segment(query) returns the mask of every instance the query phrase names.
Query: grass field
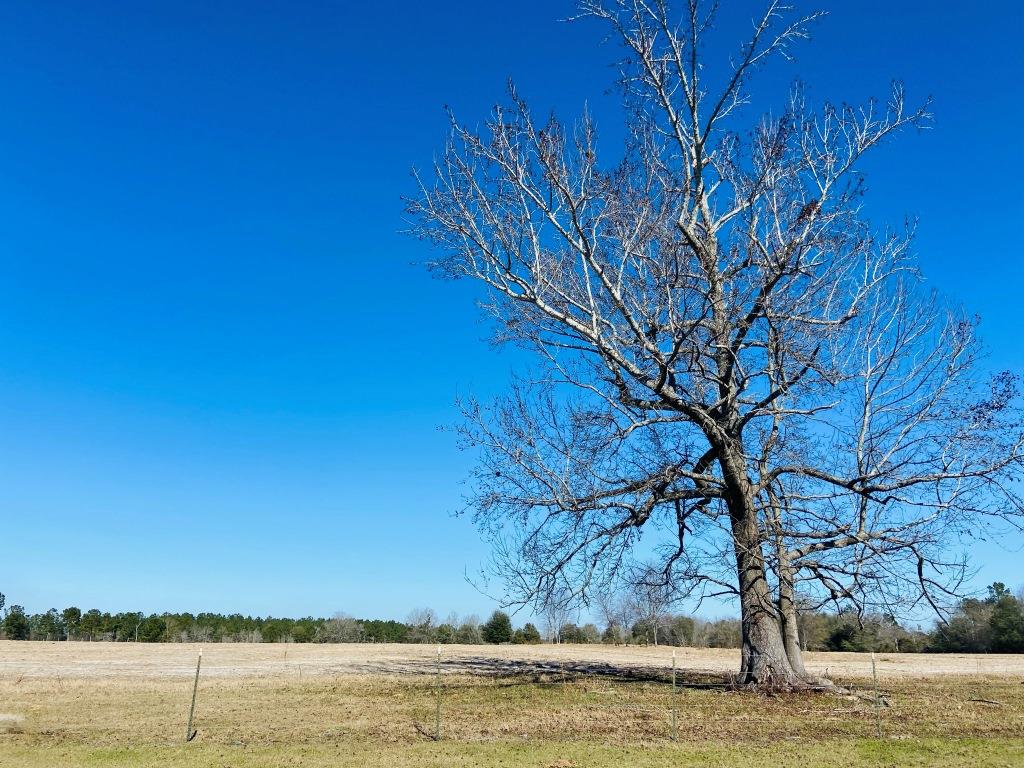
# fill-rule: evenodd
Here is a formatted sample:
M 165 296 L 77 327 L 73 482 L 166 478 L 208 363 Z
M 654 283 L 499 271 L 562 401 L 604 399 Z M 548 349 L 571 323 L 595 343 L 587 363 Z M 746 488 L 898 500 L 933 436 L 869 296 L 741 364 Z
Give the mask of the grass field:
M 881 686 L 889 705 L 878 716 L 871 700 L 870 657 L 856 654 L 810 654 L 809 664 L 865 695 L 759 695 L 711 685 L 738 664 L 735 651 L 679 649 L 680 679 L 688 685 L 677 692 L 678 741 L 671 740 L 672 687 L 667 683 L 671 649 L 578 646 L 504 647 L 444 646 L 440 680 L 442 741 L 433 741 L 438 689 L 433 646 L 218 645 L 205 647 L 193 742 L 183 744 L 197 647 L 178 645 L 0 642 L 0 766 L 211 766 L 239 768 L 282 766 L 533 766 L 552 768 L 619 766 L 1024 766 L 1024 657 L 905 656 L 885 654 L 879 658 Z

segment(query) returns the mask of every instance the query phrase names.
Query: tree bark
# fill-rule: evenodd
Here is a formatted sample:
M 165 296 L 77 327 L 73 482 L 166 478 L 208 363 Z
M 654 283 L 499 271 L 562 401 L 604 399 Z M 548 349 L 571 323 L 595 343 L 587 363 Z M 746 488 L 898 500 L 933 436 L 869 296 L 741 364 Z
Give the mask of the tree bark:
M 778 614 L 773 604 L 771 591 L 767 580 L 764 560 L 756 530 L 756 522 L 745 516 L 741 518 L 733 517 L 732 525 L 740 593 L 742 646 L 740 679 L 745 684 L 797 686 L 804 682 L 802 674 L 793 668 L 782 633 Z
M 783 543 L 780 538 L 777 544 L 777 554 L 779 565 L 779 594 L 778 605 L 781 628 L 785 650 L 790 663 L 795 673 L 805 679 L 810 678 L 803 664 L 799 633 L 798 620 L 795 601 L 793 571 Z
M 740 597 L 742 638 L 740 681 L 744 684 L 790 687 L 803 687 L 807 682 L 802 671 L 795 670 L 791 662 L 783 636 L 780 617 L 768 580 L 756 508 L 745 472 L 742 457 L 727 447 L 722 453 L 720 462 L 727 491 L 725 501 L 729 511 L 736 562 Z

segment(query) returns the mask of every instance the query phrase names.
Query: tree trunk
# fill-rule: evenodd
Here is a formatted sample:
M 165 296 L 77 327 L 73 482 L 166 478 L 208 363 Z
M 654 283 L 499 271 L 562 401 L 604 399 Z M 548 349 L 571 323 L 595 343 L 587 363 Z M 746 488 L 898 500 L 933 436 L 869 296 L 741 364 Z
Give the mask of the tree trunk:
M 792 667 L 782 634 L 778 615 L 775 609 L 765 570 L 764 560 L 756 530 L 756 521 L 734 518 L 732 526 L 740 592 L 742 643 L 740 679 L 744 683 L 767 685 L 796 686 L 803 683 L 802 674 Z M 750 528 L 754 528 L 754 534 L 750 535 Z
M 726 487 L 725 501 L 730 514 L 732 536 L 736 560 L 740 596 L 742 643 L 740 681 L 745 684 L 797 687 L 806 685 L 802 670 L 796 671 L 791 663 L 783 637 L 780 618 L 767 577 L 762 541 L 756 509 L 740 451 L 722 451 L 720 462 Z
M 803 664 L 794 591 L 793 571 L 783 543 L 780 538 L 777 543 L 777 554 L 779 566 L 779 591 L 778 608 L 784 645 L 788 659 L 795 673 L 805 679 L 809 677 Z

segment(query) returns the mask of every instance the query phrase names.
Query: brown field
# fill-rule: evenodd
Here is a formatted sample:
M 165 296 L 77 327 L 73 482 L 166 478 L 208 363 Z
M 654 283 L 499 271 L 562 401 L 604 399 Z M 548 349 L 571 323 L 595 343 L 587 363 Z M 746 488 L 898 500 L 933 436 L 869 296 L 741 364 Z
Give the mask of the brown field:
M 593 646 L 442 646 L 441 676 L 436 675 L 436 647 L 408 645 L 205 645 L 195 724 L 199 734 L 191 744 L 183 743 L 198 646 L 183 645 L 0 642 L 0 766 L 280 766 L 402 766 L 491 765 L 573 768 L 628 765 L 789 766 L 1024 766 L 1024 656 L 879 655 L 878 668 L 885 707 L 874 707 L 870 655 L 837 653 L 809 654 L 809 666 L 847 685 L 854 695 L 769 695 L 733 690 L 721 683 L 738 665 L 737 651 L 678 648 L 681 687 L 673 699 L 669 678 L 672 649 Z M 440 692 L 442 741 L 432 740 Z M 671 740 L 673 700 L 678 714 L 678 740 Z
M 47 679 L 114 679 L 192 678 L 199 649 L 204 651 L 202 674 L 203 678 L 288 678 L 325 676 L 434 674 L 438 646 L 394 644 L 171 644 L 31 642 L 0 641 L 0 681 L 15 677 Z M 520 668 L 558 666 L 583 672 L 589 669 L 670 670 L 674 650 L 679 670 L 728 674 L 739 668 L 739 650 L 723 649 L 588 645 L 563 645 L 522 646 L 442 645 L 442 673 L 511 673 Z M 1024 656 L 1009 654 L 878 654 L 876 661 L 880 680 L 956 676 L 1006 676 L 1024 679 Z M 845 679 L 868 679 L 872 673 L 870 654 L 855 653 L 810 653 L 805 658 L 809 670 Z

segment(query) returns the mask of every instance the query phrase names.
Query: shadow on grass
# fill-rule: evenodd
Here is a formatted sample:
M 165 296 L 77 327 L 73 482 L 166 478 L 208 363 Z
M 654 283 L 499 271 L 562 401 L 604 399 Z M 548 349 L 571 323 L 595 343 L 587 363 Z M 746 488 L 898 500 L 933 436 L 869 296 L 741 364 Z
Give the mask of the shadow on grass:
M 513 660 L 489 657 L 462 657 L 439 662 L 431 661 L 409 661 L 387 671 L 403 675 L 428 676 L 439 672 L 443 675 L 461 674 L 491 678 L 505 685 L 544 684 L 556 684 L 581 680 L 600 680 L 623 683 L 671 683 L 671 671 L 661 667 L 624 666 L 598 662 Z M 676 683 L 679 688 L 717 690 L 730 690 L 735 688 L 733 676 L 725 674 L 695 670 L 681 669 L 676 672 Z M 382 671 L 378 666 L 371 671 Z

